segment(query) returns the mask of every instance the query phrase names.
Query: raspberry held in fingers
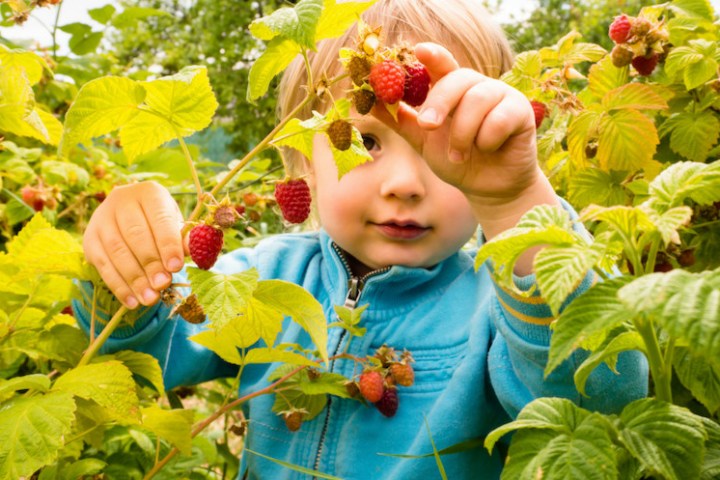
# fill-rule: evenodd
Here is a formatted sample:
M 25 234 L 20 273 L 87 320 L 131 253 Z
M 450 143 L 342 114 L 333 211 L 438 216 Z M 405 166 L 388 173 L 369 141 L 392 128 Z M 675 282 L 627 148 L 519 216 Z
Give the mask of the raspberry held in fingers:
M 189 249 L 191 258 L 199 268 L 206 270 L 210 269 L 216 261 L 222 249 L 224 241 L 222 230 L 218 229 L 206 224 L 201 224 L 196 226 L 190 231 L 189 238 Z

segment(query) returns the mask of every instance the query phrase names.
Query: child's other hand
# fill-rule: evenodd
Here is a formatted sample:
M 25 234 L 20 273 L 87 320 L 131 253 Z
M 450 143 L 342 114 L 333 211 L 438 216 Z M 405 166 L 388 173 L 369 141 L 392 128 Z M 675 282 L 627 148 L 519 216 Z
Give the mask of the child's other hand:
M 178 272 L 184 264 L 184 247 L 181 232 L 183 218 L 176 203 L 165 188 L 154 182 L 144 182 L 115 188 L 93 214 L 84 235 L 83 244 L 86 259 L 95 266 L 110 289 L 126 307 L 135 308 L 138 304 L 153 305 L 159 298 L 159 292 L 171 284 L 171 272 Z
M 501 81 L 487 77 L 474 70 L 460 67 L 450 52 L 442 46 L 431 43 L 421 43 L 415 46 L 415 55 L 428 69 L 433 85 L 424 104 L 417 111 L 401 103 L 397 124 L 383 108 L 374 108 L 374 114 L 401 135 L 421 154 L 438 177 L 460 189 L 472 202 L 501 205 L 512 202 L 535 183 L 542 174 L 537 165 L 536 152 L 536 134 L 531 104 L 523 94 Z

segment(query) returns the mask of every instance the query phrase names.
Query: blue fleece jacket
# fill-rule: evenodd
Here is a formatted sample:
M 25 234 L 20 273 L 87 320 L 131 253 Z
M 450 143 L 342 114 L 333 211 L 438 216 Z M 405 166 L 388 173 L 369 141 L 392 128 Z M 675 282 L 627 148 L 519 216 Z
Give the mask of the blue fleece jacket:
M 439 450 L 469 440 L 482 438 L 492 429 L 511 420 L 532 399 L 546 395 L 570 398 L 583 407 L 610 413 L 647 394 L 647 366 L 637 353 L 620 354 L 616 375 L 603 365 L 594 371 L 587 384 L 587 398 L 580 395 L 573 386 L 573 373 L 585 354 L 577 352 L 546 379 L 542 379 L 548 352 L 551 312 L 538 296 L 522 298 L 495 286 L 486 268 L 474 271 L 474 252 L 460 251 L 432 268 L 392 267 L 383 272 L 369 275 L 363 283 L 358 305 L 370 304 L 362 318 L 367 334 L 350 342 L 349 353 L 363 358 L 383 344 L 410 351 L 415 359 L 416 384 L 399 390 L 400 405 L 397 414 L 390 419 L 356 401 L 332 397 L 322 413 L 291 434 L 280 417 L 270 411 L 275 398 L 267 394 L 251 400 L 245 407 L 250 420 L 246 446 L 256 452 L 349 480 L 439 478 L 434 458 L 410 459 L 379 455 L 383 453 L 418 455 L 433 452 L 425 421 Z M 214 270 L 231 274 L 256 266 L 262 279 L 282 279 L 301 285 L 319 300 L 329 321 L 334 321 L 333 305 L 343 305 L 348 293 L 349 272 L 342 254 L 324 231 L 314 233 L 279 235 L 263 241 L 254 249 L 239 249 L 220 258 Z M 236 368 L 187 338 L 205 328 L 168 317 L 169 309 L 160 303 L 143 313 L 134 326 L 119 329 L 106 344 L 106 352 L 129 348 L 150 353 L 160 360 L 167 388 L 235 374 Z M 480 447 L 442 457 L 449 479 L 499 479 L 502 463 L 498 449 L 491 455 Z M 273 480 L 309 478 L 255 455 L 245 454 L 243 461 L 251 479 Z M 241 380 L 240 396 L 264 387 L 276 365 L 248 365 Z M 310 345 L 308 335 L 293 323 L 288 323 L 277 341 Z M 329 353 L 342 351 L 348 338 L 339 328 L 329 329 Z M 338 360 L 331 365 L 334 371 L 351 377 L 354 362 Z M 79 323 L 88 330 L 87 290 L 85 302 L 76 303 Z M 531 287 L 534 276 L 515 279 L 521 288 Z M 586 290 L 594 279 L 589 274 L 577 291 Z

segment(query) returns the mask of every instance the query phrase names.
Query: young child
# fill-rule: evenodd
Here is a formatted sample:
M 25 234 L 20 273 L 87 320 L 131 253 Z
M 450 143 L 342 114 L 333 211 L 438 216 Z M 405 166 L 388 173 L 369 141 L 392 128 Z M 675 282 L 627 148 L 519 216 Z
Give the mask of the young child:
M 552 316 L 539 295 L 523 298 L 495 286 L 486 266 L 475 272 L 472 253 L 461 249 L 480 226 L 485 240 L 511 228 L 528 209 L 538 204 L 567 205 L 558 198 L 537 164 L 534 121 L 530 104 L 523 95 L 496 78 L 511 65 L 511 52 L 501 30 L 490 22 L 479 0 L 381 0 L 363 16 L 367 24 L 381 27 L 386 44 L 421 41 L 414 52 L 429 70 L 434 86 L 418 111 L 403 105 L 397 124 L 381 108 L 354 120 L 373 159 L 339 179 L 325 135 L 317 134 L 311 163 L 292 153 L 287 160 L 296 168 L 305 167 L 322 229 L 318 232 L 272 236 L 253 249 L 238 249 L 220 258 L 214 270 L 232 274 L 255 266 L 263 279 L 283 279 L 303 286 L 321 302 L 329 322 L 334 320 L 333 305 L 369 305 L 362 318 L 368 333 L 350 344 L 348 352 L 362 358 L 384 344 L 411 352 L 415 360 L 415 385 L 401 390 L 398 413 L 390 419 L 356 401 L 331 398 L 324 411 L 293 434 L 271 410 L 274 398 L 268 394 L 251 400 L 245 409 L 250 421 L 246 447 L 268 456 L 347 479 L 406 479 L 438 477 L 434 458 L 408 459 L 378 455 L 382 453 L 421 455 L 433 452 L 425 420 L 439 449 L 483 437 L 492 429 L 512 419 L 532 399 L 543 396 L 564 396 L 589 409 L 612 412 L 647 393 L 647 371 L 639 354 L 620 354 L 616 375 L 603 365 L 590 376 L 585 398 L 574 389 L 573 371 L 583 358 L 579 352 L 544 380 Z M 106 345 L 107 350 L 131 348 L 151 353 L 161 362 L 167 388 L 234 374 L 238 371 L 187 337 L 205 328 L 172 319 L 157 295 L 183 267 L 182 217 L 168 191 L 153 182 L 116 188 L 93 215 L 83 241 L 87 259 L 96 266 L 109 287 L 128 308 L 142 307 L 135 325 L 118 330 Z M 499 478 L 503 460 L 497 449 L 491 456 L 481 447 L 442 457 L 449 479 Z M 314 77 L 341 72 L 337 57 L 340 46 L 353 46 L 356 32 L 351 31 L 341 39 L 325 42 L 311 59 Z M 305 476 L 249 453 L 242 460 L 250 479 L 306 478 Z M 305 69 L 298 61 L 287 70 L 280 91 L 281 112 L 288 112 L 301 100 Z M 242 373 L 240 395 L 263 388 L 274 365 L 252 365 Z M 533 285 L 532 252 L 522 258 L 515 271 L 517 285 L 525 290 Z M 340 329 L 330 329 L 328 349 L 331 355 L 344 350 L 348 338 Z M 310 345 L 307 335 L 292 327 L 283 332 L 279 341 Z M 339 359 L 328 368 L 350 377 L 355 364 Z M 86 304 L 77 303 L 79 321 L 87 330 L 90 315 Z M 329 108 L 320 103 L 308 107 L 304 114 Z M 591 273 L 577 290 L 584 291 L 595 279 Z

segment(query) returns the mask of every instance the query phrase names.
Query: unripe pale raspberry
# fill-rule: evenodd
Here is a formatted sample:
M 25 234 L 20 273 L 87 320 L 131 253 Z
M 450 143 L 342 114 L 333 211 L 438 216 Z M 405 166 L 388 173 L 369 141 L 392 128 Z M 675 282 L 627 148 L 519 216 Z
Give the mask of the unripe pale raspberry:
M 629 49 L 621 45 L 616 45 L 611 52 L 611 59 L 614 66 L 618 68 L 622 68 L 626 66 L 631 64 L 634 56 L 633 52 Z

